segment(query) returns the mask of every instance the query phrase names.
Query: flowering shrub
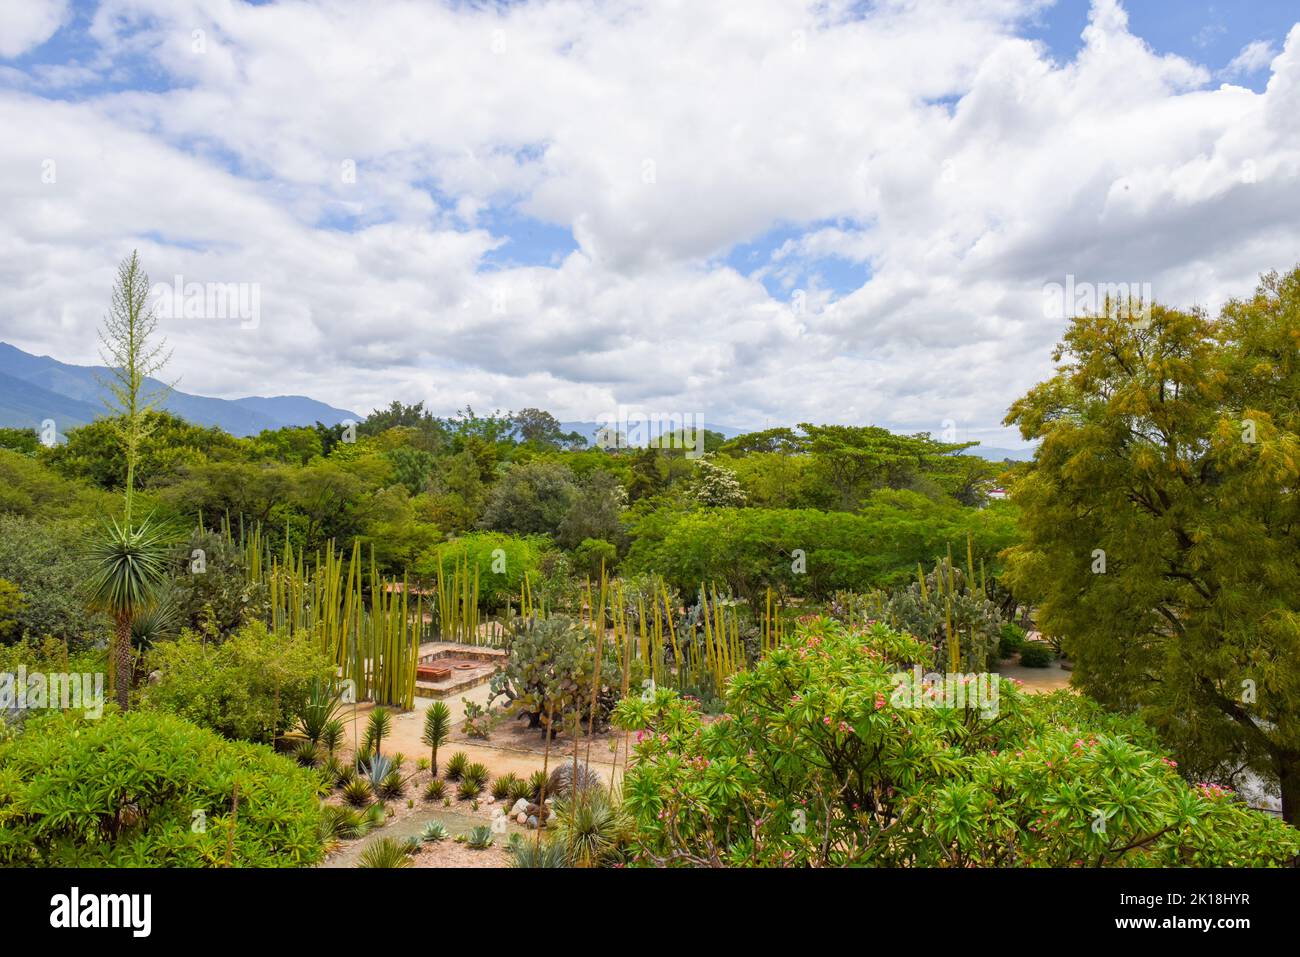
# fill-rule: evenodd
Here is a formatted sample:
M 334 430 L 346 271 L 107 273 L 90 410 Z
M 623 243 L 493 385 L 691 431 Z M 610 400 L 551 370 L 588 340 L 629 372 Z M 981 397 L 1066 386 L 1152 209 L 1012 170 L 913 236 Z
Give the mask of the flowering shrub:
M 1132 719 L 1109 715 L 1076 694 L 1025 695 L 1011 681 L 999 680 L 996 714 L 978 707 L 899 707 L 894 704 L 900 670 L 931 663 L 929 646 L 877 624 L 861 632 L 824 618 L 802 625 L 794 639 L 728 684 L 726 714 L 706 724 L 698 710 L 666 689 L 618 704 L 614 721 L 636 735 L 635 756 L 623 784 L 624 802 L 637 823 L 636 854 L 642 863 L 695 866 L 1233 866 L 1290 864 L 1300 856 L 1300 834 L 1278 821 L 1245 807 L 1227 792 L 1189 786 L 1155 746 L 1149 731 Z

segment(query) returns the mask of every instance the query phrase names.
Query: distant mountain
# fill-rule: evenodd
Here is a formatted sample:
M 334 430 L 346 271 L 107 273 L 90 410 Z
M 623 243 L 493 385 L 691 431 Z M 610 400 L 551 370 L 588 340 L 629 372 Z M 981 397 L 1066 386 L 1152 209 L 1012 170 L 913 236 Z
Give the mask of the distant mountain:
M 965 450 L 963 454 L 974 455 L 995 462 L 1001 462 L 1007 459 L 1018 461 L 1031 461 L 1035 450 L 1031 448 L 1023 449 L 1012 449 L 992 447 L 986 447 L 981 445 Z
M 53 419 L 59 431 L 85 424 L 104 414 L 104 383 L 111 375 L 105 367 L 68 365 L 47 356 L 36 356 L 0 341 L 0 426 L 38 428 L 44 419 Z M 162 404 L 166 410 L 196 425 L 216 426 L 238 437 L 289 426 L 309 426 L 318 421 L 331 426 L 348 419 L 359 421 L 364 417 L 303 396 L 250 397 L 231 400 L 200 396 L 173 390 Z M 147 391 L 161 390 L 164 385 L 156 379 L 147 380 Z
M 594 443 L 598 433 L 604 424 L 592 421 L 571 421 L 559 423 L 563 433 L 576 432 L 586 438 L 589 444 Z M 710 422 L 706 419 L 703 423 L 704 430 L 716 432 L 729 439 L 753 430 L 738 429 Z M 694 420 L 689 420 L 684 423 L 688 429 L 694 426 Z M 652 430 L 650 425 L 641 426 L 647 434 Z M 659 429 L 657 421 L 652 428 Z

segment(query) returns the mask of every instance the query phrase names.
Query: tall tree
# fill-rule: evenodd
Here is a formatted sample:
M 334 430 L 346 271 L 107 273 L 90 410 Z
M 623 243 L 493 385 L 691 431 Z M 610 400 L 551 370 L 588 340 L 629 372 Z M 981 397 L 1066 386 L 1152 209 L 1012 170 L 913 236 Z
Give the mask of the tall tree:
M 1013 405 L 1007 418 L 1026 438 L 1043 440 L 1033 463 L 1013 485 L 1025 541 L 1010 552 L 1008 579 L 1021 596 L 1038 603 L 1037 620 L 1044 631 L 1060 637 L 1075 661 L 1074 682 L 1104 703 L 1148 715 L 1180 753 L 1185 773 L 1225 779 L 1248 769 L 1279 786 L 1285 819 L 1300 823 L 1300 496 L 1300 268 L 1286 276 L 1267 275 L 1252 299 L 1228 303 L 1217 318 L 1155 306 L 1148 320 L 1134 322 L 1110 311 L 1073 321 L 1055 355 L 1058 372 Z
M 109 311 L 101 331 L 102 355 L 111 372 L 106 405 L 115 419 L 125 451 L 126 463 L 123 520 L 109 520 L 89 549 L 94 568 L 90 580 L 91 605 L 108 612 L 114 619 L 115 692 L 119 706 L 127 711 L 132 680 L 131 632 L 133 619 L 151 606 L 166 575 L 167 540 L 162 530 L 148 518 L 137 526 L 132 521 L 134 487 L 141 446 L 150 429 L 150 414 L 161 400 L 160 389 L 148 394 L 145 390 L 150 377 L 161 369 L 167 361 L 165 341 L 153 343 L 158 320 L 148 301 L 150 282 L 135 251 L 120 264 Z

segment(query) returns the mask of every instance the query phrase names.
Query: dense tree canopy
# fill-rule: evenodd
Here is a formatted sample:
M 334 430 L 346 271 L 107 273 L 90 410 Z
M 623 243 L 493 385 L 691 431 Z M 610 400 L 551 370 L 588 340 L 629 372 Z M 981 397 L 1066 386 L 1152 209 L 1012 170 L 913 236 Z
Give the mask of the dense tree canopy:
M 1018 592 L 1039 602 L 1038 622 L 1061 639 L 1077 663 L 1075 682 L 1103 703 L 1149 714 L 1189 764 L 1228 775 L 1243 765 L 1280 784 L 1285 816 L 1300 821 L 1300 503 L 1295 494 L 1300 475 L 1300 270 L 1286 276 L 1268 275 L 1252 298 L 1227 304 L 1217 318 L 1156 306 L 1148 324 L 1106 314 L 1075 319 L 1057 353 L 1058 373 L 1015 404 L 1008 417 L 1028 439 L 1042 439 L 1034 464 L 1014 486 L 1025 540 L 1011 551 L 1009 578 Z

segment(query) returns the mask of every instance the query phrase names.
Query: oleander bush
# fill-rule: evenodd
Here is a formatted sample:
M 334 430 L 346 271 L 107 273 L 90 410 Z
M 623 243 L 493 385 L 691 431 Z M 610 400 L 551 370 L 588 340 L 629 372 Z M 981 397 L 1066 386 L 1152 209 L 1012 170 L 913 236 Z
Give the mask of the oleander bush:
M 636 823 L 631 856 L 642 863 L 685 866 L 1282 866 L 1300 863 L 1300 833 L 1214 785 L 1188 783 L 1137 718 L 1114 716 L 1077 694 L 1026 695 L 1005 678 L 962 707 L 936 707 L 924 693 L 908 699 L 901 678 L 931 666 L 929 646 L 878 624 L 858 631 L 828 619 L 817 619 L 728 685 L 726 714 L 706 725 L 695 708 L 668 689 L 623 700 L 614 714 L 618 725 L 636 734 L 635 755 L 623 783 L 624 807 Z

